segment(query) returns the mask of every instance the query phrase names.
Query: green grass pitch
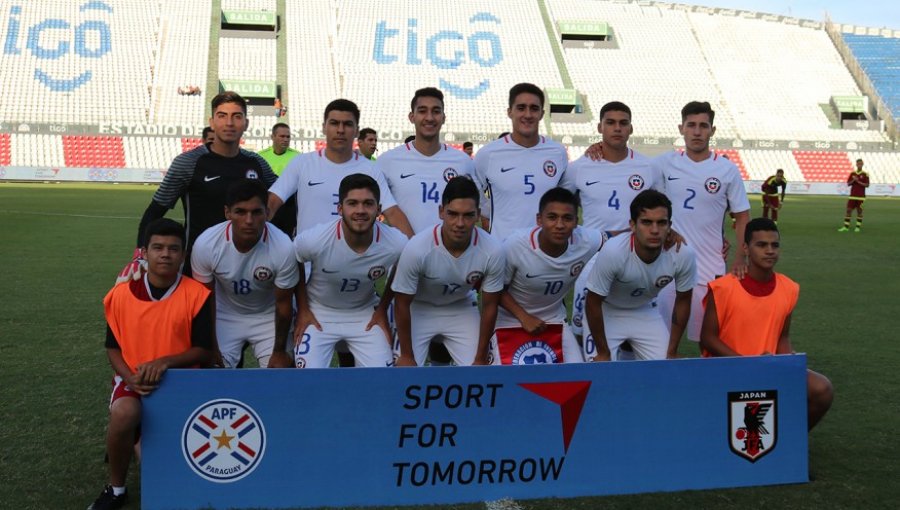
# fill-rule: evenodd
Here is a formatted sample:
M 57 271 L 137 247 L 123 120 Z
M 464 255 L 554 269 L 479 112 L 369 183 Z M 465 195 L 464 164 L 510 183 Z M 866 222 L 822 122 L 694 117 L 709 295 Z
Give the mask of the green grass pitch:
M 2 303 L 0 323 L 0 508 L 62 509 L 87 507 L 106 482 L 106 466 L 102 463 L 110 374 L 103 347 L 104 334 L 101 299 L 132 252 L 138 221 L 155 188 L 148 186 L 117 186 L 0 184 L 0 256 Z M 801 298 L 791 327 L 795 349 L 808 353 L 810 367 L 832 378 L 837 395 L 831 412 L 810 436 L 811 483 L 801 485 L 563 500 L 518 501 L 520 507 L 531 510 L 657 508 L 778 508 L 823 509 L 896 508 L 900 497 L 900 442 L 894 435 L 900 424 L 900 351 L 895 321 L 900 310 L 900 266 L 897 262 L 900 226 L 900 200 L 881 198 L 868 199 L 863 233 L 837 233 L 844 211 L 844 197 L 787 196 L 780 223 L 783 250 L 779 269 L 801 283 Z M 130 474 L 131 508 L 139 508 L 138 468 Z M 684 355 L 696 355 L 696 346 L 682 345 Z M 759 214 L 759 196 L 751 197 L 753 212 Z M 485 508 L 481 505 L 459 505 L 451 508 Z

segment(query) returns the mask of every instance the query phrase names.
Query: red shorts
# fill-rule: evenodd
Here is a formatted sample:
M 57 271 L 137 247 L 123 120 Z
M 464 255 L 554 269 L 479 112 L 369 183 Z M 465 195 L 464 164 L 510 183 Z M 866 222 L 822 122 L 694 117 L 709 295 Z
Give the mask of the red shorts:
M 864 202 L 864 200 L 854 199 L 850 198 L 847 202 L 847 209 L 857 209 L 862 210 Z
M 110 399 L 109 406 L 112 407 L 113 403 L 117 400 L 124 397 L 128 397 L 140 399 L 141 397 L 138 393 L 134 392 L 131 388 L 127 386 L 124 380 L 120 376 L 115 375 L 112 382 L 113 387 Z
M 780 206 L 779 205 L 780 201 L 778 196 L 763 195 L 762 197 L 763 207 L 768 207 L 776 209 Z

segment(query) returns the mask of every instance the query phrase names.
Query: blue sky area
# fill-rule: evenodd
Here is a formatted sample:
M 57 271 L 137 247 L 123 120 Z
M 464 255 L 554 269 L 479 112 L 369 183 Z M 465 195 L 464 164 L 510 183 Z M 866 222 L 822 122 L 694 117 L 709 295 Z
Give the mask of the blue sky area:
M 696 0 L 692 2 L 681 0 L 682 2 L 715 7 L 725 7 L 784 15 L 824 22 L 826 10 L 832 21 L 843 24 L 852 24 L 870 27 L 900 29 L 900 8 L 898 2 L 886 0 L 859 0 L 855 1 L 835 0 L 786 0 L 782 1 L 770 0 Z

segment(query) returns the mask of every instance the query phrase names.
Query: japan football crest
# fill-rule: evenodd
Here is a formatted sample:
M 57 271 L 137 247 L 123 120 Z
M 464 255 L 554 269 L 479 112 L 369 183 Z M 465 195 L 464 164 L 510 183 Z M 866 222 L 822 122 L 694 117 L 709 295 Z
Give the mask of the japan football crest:
M 773 390 L 763 391 L 728 392 L 728 435 L 730 448 L 735 454 L 744 458 L 752 463 L 757 461 L 775 448 L 777 441 L 777 391 Z

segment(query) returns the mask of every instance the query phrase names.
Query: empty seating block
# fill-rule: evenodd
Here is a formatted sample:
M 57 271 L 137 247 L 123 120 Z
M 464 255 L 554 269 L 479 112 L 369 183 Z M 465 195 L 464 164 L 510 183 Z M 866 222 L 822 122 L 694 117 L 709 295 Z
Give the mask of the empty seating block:
M 65 167 L 84 167 L 125 168 L 125 156 L 122 138 L 117 136 L 63 136 L 63 144 Z
M 181 141 L 182 152 L 186 152 L 192 150 L 203 143 L 201 138 L 182 138 Z
M 0 133 L 0 166 L 9 166 L 11 163 L 11 150 L 10 135 L 6 133 Z
M 804 151 L 794 151 L 793 154 L 802 172 L 804 181 L 811 182 L 840 182 L 845 181 L 850 171 L 854 168 L 846 152 Z

